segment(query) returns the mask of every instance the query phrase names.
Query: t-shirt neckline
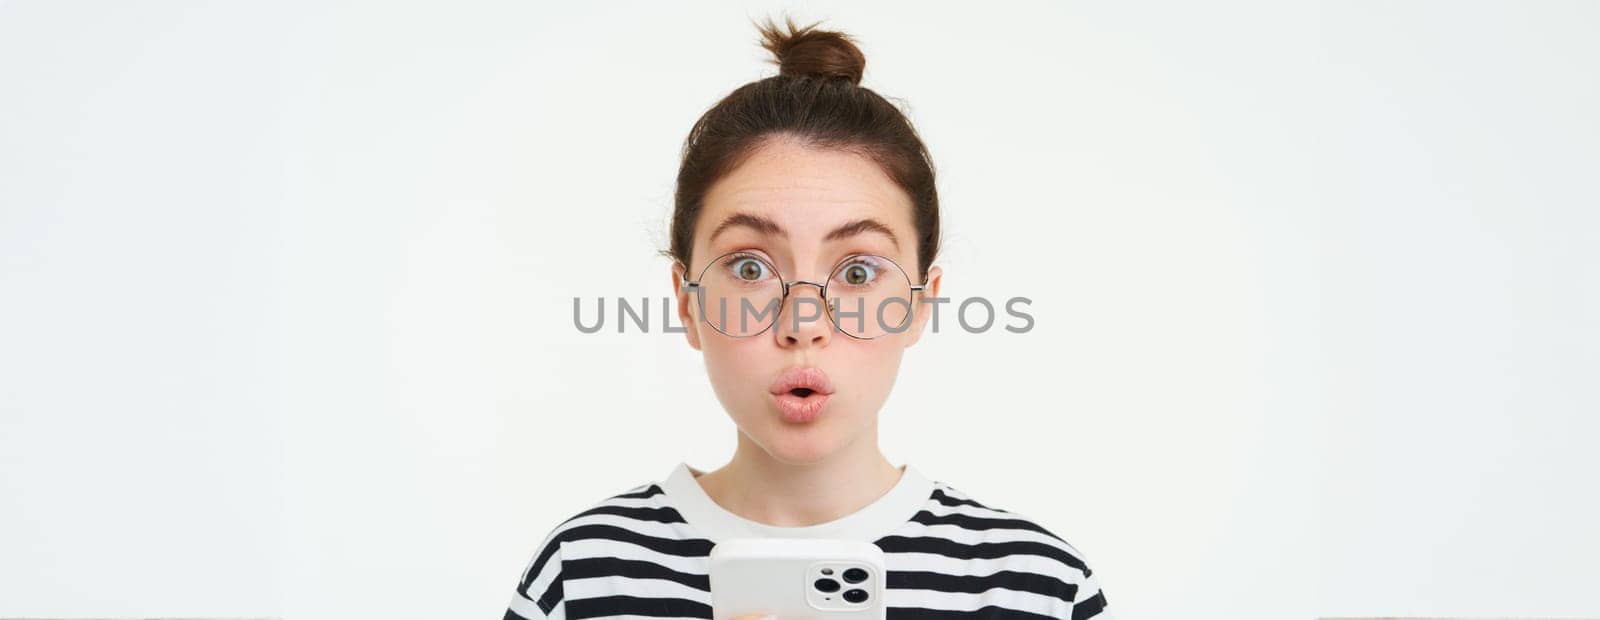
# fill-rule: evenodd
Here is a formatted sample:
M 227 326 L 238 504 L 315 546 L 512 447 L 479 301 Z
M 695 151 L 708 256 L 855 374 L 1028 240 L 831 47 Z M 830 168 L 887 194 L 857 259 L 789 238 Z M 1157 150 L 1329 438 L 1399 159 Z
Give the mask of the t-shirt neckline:
M 755 537 L 762 538 L 826 538 L 874 542 L 892 532 L 915 515 L 931 495 L 934 483 L 910 464 L 903 465 L 901 477 L 891 489 L 868 505 L 852 513 L 826 523 L 793 527 L 769 525 L 750 520 L 728 511 L 711 499 L 695 478 L 701 472 L 680 461 L 663 483 L 663 491 L 688 523 L 715 542 L 733 538 Z

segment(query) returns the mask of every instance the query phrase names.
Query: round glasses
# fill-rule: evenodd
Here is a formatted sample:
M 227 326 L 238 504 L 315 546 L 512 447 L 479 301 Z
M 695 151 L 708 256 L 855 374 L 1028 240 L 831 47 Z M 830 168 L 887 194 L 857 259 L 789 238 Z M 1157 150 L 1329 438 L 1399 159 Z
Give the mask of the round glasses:
M 825 303 L 813 305 L 812 321 L 825 313 L 838 331 L 859 339 L 871 339 L 905 331 L 910 325 L 913 312 L 912 293 L 924 290 L 924 285 L 913 285 L 904 271 L 890 258 L 871 254 L 848 255 L 836 265 L 823 283 L 800 280 L 785 281 L 772 264 L 757 254 L 746 251 L 735 251 L 717 257 L 706 266 L 695 280 L 682 279 L 683 286 L 694 296 L 694 305 L 701 320 L 719 332 L 735 338 L 760 335 L 777 322 L 784 301 L 793 286 L 803 284 L 817 287 Z M 798 326 L 805 308 L 797 301 L 793 322 Z

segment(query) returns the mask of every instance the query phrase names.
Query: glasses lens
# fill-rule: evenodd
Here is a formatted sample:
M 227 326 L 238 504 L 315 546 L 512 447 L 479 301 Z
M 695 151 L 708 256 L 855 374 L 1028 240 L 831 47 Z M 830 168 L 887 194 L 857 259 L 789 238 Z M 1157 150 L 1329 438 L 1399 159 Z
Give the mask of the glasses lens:
M 874 338 L 888 334 L 902 332 L 909 326 L 913 305 L 910 279 L 898 265 L 888 258 L 875 255 L 856 255 L 842 262 L 831 275 L 827 285 L 830 308 L 834 322 L 840 330 L 858 338 Z
M 779 274 L 771 264 L 753 254 L 743 253 L 732 253 L 715 258 L 701 273 L 699 289 L 690 293 L 699 309 L 701 320 L 715 329 L 729 336 L 744 337 L 761 333 L 775 322 L 780 308 L 782 286 Z

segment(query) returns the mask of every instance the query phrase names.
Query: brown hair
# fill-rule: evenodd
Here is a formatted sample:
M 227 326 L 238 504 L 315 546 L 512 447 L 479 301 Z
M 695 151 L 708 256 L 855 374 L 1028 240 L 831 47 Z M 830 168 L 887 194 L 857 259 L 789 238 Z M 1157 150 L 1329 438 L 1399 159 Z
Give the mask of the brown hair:
M 696 121 L 684 143 L 678 176 L 668 255 L 688 267 L 695 228 L 705 197 L 714 183 L 739 166 L 765 142 L 778 136 L 796 139 L 809 147 L 840 150 L 860 154 L 873 160 L 910 198 L 918 245 L 917 281 L 921 282 L 939 249 L 940 221 L 933 163 L 924 144 L 906 116 L 894 105 L 875 92 L 859 85 L 865 69 L 865 57 L 851 38 L 840 32 L 815 29 L 816 23 L 800 28 L 786 16 L 787 34 L 769 19 L 765 25 L 757 24 L 762 46 L 773 54 L 780 74 L 743 85 L 720 100 Z

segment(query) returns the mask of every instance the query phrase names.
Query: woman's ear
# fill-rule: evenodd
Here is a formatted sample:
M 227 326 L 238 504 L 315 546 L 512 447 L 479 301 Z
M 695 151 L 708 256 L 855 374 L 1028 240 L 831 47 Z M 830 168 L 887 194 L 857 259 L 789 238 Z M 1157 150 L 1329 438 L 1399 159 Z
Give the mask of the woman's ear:
M 942 278 L 942 270 L 939 266 L 935 265 L 928 268 L 926 284 L 921 294 L 915 296 L 916 306 L 914 311 L 913 324 L 905 341 L 905 347 L 910 347 L 920 340 L 926 323 L 935 311 L 934 305 L 930 300 L 938 296 Z
M 696 350 L 701 350 L 698 329 L 698 322 L 693 319 L 689 296 L 691 292 L 683 284 L 684 270 L 683 264 L 674 260 L 672 270 L 673 288 L 676 301 L 675 305 L 679 321 L 684 328 L 684 332 L 689 345 Z

